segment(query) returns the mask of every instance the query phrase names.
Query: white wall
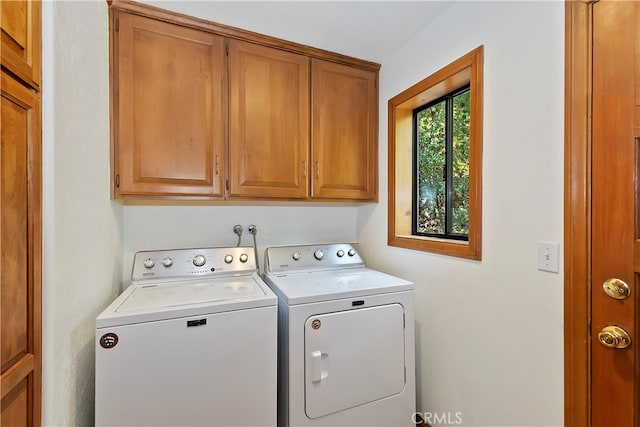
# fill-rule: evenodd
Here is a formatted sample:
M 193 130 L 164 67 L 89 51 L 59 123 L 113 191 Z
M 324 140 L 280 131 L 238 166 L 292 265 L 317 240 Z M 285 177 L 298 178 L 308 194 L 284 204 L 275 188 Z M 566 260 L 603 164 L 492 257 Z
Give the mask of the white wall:
M 109 200 L 109 141 L 107 4 L 102 2 L 43 2 L 43 241 L 43 426 L 89 426 L 93 424 L 94 392 L 94 351 L 95 317 L 119 292 L 121 273 L 121 206 Z
M 273 206 L 257 205 L 204 206 L 124 206 L 123 283 L 125 287 L 130 283 L 131 265 L 134 252 L 141 250 L 218 246 L 233 246 L 237 244 L 237 236 L 232 232 L 235 224 L 243 225 L 244 231 L 242 245 L 253 245 L 252 236 L 247 232 L 250 224 L 256 225 L 258 232 L 256 236 L 259 252 L 259 263 L 262 268 L 264 248 L 270 246 L 315 243 L 329 243 L 338 241 L 351 242 L 356 241 L 357 222 L 357 208 L 352 206 L 320 206 L 313 204 L 298 204 L 294 207 L 279 203 Z
M 94 318 L 120 290 L 121 282 L 129 276 L 132 253 L 144 249 L 235 244 L 233 224 L 257 224 L 260 249 L 270 245 L 359 240 L 369 264 L 416 281 L 418 356 L 419 410 L 437 412 L 462 412 L 464 425 L 558 425 L 562 423 L 562 276 L 535 270 L 537 240 L 562 240 L 562 145 L 563 3 L 459 2 L 393 56 L 383 61 L 380 90 L 380 204 L 357 207 L 305 205 L 123 206 L 109 200 L 108 55 L 107 6 L 105 2 L 43 2 L 44 274 L 43 424 L 49 426 L 85 426 L 93 423 Z M 387 189 L 386 100 L 480 44 L 485 44 L 485 78 L 483 259 L 480 263 L 386 247 Z
M 315 242 L 355 241 L 357 228 L 357 208 L 353 206 L 321 206 L 314 204 L 279 204 L 255 206 L 245 203 L 211 206 L 124 206 L 109 199 L 109 130 L 108 9 L 105 1 L 43 1 L 43 199 L 43 426 L 88 426 L 94 423 L 94 353 L 95 318 L 128 283 L 133 253 L 138 250 L 185 247 L 236 245 L 233 225 L 240 224 L 245 228 L 244 244 L 253 243 L 247 229 L 250 224 L 257 224 L 260 251 L 266 246 Z
M 194 206 L 124 206 L 123 286 L 130 284 L 131 264 L 134 253 L 140 250 L 236 245 L 237 236 L 232 232 L 234 225 L 239 224 L 244 227 L 243 245 L 252 245 L 252 237 L 248 232 L 248 226 L 254 224 L 258 227 L 257 241 L 259 249 L 259 265 L 263 265 L 262 252 L 267 246 L 309 243 L 352 242 L 357 238 L 357 210 L 356 206 L 322 205 L 311 203 L 238 203 L 224 202 L 223 204 Z M 142 0 L 158 7 L 164 8 L 230 25 L 237 25 L 250 30 L 259 31 L 254 26 L 263 24 L 267 27 L 278 26 L 295 41 L 305 38 L 304 28 L 299 28 L 286 16 L 263 16 L 260 12 L 262 6 L 249 2 L 239 5 L 233 2 L 167 1 Z M 304 2 L 292 2 L 291 7 L 296 10 L 307 7 Z
M 359 241 L 369 264 L 413 281 L 416 285 L 418 385 L 418 409 L 439 415 L 460 412 L 463 424 L 469 426 L 546 426 L 563 424 L 563 293 L 562 275 L 537 271 L 536 246 L 538 240 L 562 241 L 563 163 L 563 30 L 564 6 L 562 2 L 459 2 L 449 9 L 395 54 L 383 61 L 380 86 L 380 194 L 387 195 L 387 100 L 481 44 L 485 46 L 484 87 L 483 220 L 483 253 L 481 263 L 386 246 L 388 201 L 382 199 L 379 205 L 359 208 Z

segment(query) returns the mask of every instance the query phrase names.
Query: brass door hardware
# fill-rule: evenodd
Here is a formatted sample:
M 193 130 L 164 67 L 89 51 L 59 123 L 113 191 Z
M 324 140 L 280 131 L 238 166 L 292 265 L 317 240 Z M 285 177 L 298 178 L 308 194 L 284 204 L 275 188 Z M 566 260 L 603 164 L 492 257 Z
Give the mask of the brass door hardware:
M 598 334 L 598 338 L 601 344 L 607 347 L 612 348 L 623 349 L 628 347 L 631 343 L 631 338 L 627 332 L 623 329 L 617 326 L 613 325 L 604 327 Z
M 609 297 L 620 300 L 628 298 L 630 294 L 630 287 L 623 281 L 619 279 L 615 278 L 610 278 L 604 282 L 602 286 L 604 291 Z

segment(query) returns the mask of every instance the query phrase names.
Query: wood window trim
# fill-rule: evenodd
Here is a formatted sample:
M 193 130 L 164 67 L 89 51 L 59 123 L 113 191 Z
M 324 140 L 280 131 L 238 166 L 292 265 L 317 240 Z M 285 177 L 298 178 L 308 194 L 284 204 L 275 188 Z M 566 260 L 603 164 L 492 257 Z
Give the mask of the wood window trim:
M 388 167 L 389 190 L 388 213 L 388 245 L 476 260 L 481 260 L 482 194 L 482 172 L 483 52 L 484 48 L 482 45 L 395 96 L 388 101 L 388 128 L 389 154 Z M 411 235 L 412 183 L 412 115 L 414 109 L 449 93 L 467 84 L 470 85 L 471 99 L 469 198 L 469 238 L 467 242 Z

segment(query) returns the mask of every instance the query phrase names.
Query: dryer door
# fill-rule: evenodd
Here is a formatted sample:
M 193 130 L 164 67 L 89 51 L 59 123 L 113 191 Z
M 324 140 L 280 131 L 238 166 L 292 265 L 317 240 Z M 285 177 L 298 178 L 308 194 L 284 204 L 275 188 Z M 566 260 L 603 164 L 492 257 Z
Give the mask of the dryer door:
M 316 418 L 401 393 L 405 385 L 405 350 L 404 309 L 402 305 L 396 303 L 387 305 L 312 316 L 305 323 L 305 412 L 309 418 Z

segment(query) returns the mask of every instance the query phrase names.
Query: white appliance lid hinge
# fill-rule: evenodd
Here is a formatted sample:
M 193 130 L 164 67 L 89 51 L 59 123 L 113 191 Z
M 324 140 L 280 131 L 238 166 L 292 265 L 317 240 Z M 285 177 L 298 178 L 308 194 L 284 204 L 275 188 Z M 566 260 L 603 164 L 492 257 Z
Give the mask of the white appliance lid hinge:
M 403 328 L 406 329 L 406 316 L 404 312 L 403 315 Z

